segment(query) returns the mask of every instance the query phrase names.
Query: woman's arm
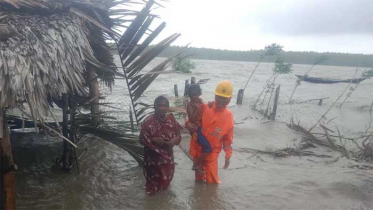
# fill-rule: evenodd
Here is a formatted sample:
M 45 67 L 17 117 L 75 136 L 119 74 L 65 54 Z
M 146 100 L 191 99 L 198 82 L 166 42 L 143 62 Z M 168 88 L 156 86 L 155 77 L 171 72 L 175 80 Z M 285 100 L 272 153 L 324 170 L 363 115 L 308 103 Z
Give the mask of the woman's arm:
M 176 136 L 169 141 L 165 142 L 167 145 L 172 146 L 179 145 L 181 142 L 181 137 L 182 136 L 178 135 Z
M 171 120 L 173 121 L 174 127 L 175 136 L 173 138 L 166 142 L 165 143 L 170 146 L 179 145 L 181 141 L 181 133 L 182 127 L 176 120 L 173 115 L 170 115 Z

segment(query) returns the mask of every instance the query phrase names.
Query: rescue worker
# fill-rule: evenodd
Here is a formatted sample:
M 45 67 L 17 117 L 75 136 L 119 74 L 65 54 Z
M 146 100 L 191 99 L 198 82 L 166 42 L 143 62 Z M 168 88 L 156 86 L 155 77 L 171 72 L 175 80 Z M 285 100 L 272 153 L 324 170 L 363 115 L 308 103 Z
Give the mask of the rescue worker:
M 229 167 L 230 161 L 232 154 L 233 130 L 234 124 L 232 112 L 226 108 L 230 101 L 232 96 L 233 88 L 231 82 L 225 80 L 219 83 L 215 91 L 215 101 L 208 104 L 203 104 L 202 124 L 201 129 L 202 133 L 210 144 L 212 149 L 212 152 L 208 154 L 202 163 L 201 166 L 203 173 L 197 172 L 195 174 L 196 181 L 203 181 L 209 183 L 220 183 L 218 175 L 218 158 L 222 148 L 225 152 L 225 163 L 223 168 L 226 169 Z M 194 161 L 198 159 L 202 153 L 202 147 L 196 142 L 196 134 L 192 138 L 190 145 L 190 154 Z M 186 120 L 185 126 L 189 131 L 193 132 L 197 129 L 195 125 Z

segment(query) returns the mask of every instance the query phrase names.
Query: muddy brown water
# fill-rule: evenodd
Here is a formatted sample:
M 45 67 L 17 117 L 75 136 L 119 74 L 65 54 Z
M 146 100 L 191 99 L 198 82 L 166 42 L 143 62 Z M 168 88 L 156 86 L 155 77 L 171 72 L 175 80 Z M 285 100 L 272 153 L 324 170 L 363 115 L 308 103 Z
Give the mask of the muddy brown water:
M 286 103 L 296 80 L 295 75 L 283 75 L 278 77 L 278 84 L 281 84 L 280 104 L 276 122 L 268 122 L 259 114 L 249 109 L 249 104 L 253 103 L 270 74 L 273 64 L 263 63 L 247 88 L 243 106 L 229 106 L 234 114 L 236 125 L 234 139 L 234 152 L 229 170 L 220 169 L 219 173 L 222 183 L 218 185 L 207 185 L 194 182 L 194 176 L 191 170 L 192 163 L 179 147 L 174 147 L 176 167 L 174 179 L 169 190 L 152 197 L 146 195 L 142 170 L 127 152 L 107 142 L 92 138 L 81 144 L 81 148 L 88 148 L 88 152 L 82 157 L 81 173 L 77 174 L 75 168 L 69 175 L 51 167 L 55 158 L 61 154 L 61 139 L 51 139 L 52 149 L 44 136 L 36 134 L 28 136 L 13 135 L 13 147 L 15 160 L 19 167 L 16 174 L 17 186 L 17 205 L 19 209 L 367 209 L 373 209 L 373 170 L 361 170 L 362 166 L 373 166 L 368 163 L 359 163 L 341 156 L 339 153 L 320 147 L 311 150 L 318 154 L 328 154 L 332 158 L 301 157 L 275 158 L 271 156 L 249 152 L 245 149 L 274 150 L 297 145 L 302 137 L 287 128 L 285 123 L 292 117 L 298 120 L 306 127 L 310 127 L 328 108 L 348 84 L 318 85 L 303 82 L 295 94 L 295 100 L 306 100 L 320 97 L 329 97 L 320 108 L 316 102 L 296 105 L 290 105 Z M 364 81 L 341 109 L 333 109 L 324 121 L 337 117 L 327 125 L 331 128 L 339 128 L 344 135 L 353 136 L 365 131 L 369 120 L 369 114 L 367 109 L 373 97 L 373 81 Z M 203 98 L 210 101 L 213 97 L 213 90 L 218 81 L 229 78 L 234 84 L 235 91 L 244 86 L 247 76 L 256 64 L 245 62 L 211 61 L 196 60 L 197 68 L 192 74 L 198 78 L 211 78 L 210 82 L 203 86 Z M 168 75 L 161 75 L 145 94 L 144 100 L 152 101 L 156 95 L 165 94 L 172 98 L 174 84 L 179 84 L 181 94 L 185 78 L 189 79 L 192 75 L 178 74 Z M 355 68 L 326 66 L 315 67 L 312 75 L 339 78 L 349 78 L 354 74 Z M 305 72 L 309 66 L 305 65 L 294 65 L 295 74 Z M 181 147 L 186 149 L 190 138 L 184 134 Z M 114 89 L 111 98 L 119 97 L 120 89 Z M 353 149 L 353 144 L 346 143 Z M 153 65 L 163 59 L 159 58 Z M 222 154 L 219 162 L 223 161 Z

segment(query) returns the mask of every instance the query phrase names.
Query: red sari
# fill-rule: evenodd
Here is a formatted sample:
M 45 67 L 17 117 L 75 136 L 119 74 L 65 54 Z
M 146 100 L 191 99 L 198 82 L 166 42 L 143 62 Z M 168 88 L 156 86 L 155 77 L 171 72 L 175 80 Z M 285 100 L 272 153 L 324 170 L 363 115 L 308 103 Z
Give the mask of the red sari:
M 147 117 L 141 127 L 141 131 L 140 138 L 143 142 L 144 146 L 144 174 L 146 181 L 146 190 L 147 194 L 152 195 L 158 192 L 166 190 L 169 186 L 174 174 L 174 168 L 175 170 L 173 151 L 172 147 L 165 145 L 161 146 L 150 141 L 152 137 L 162 137 L 167 139 L 171 139 L 179 135 L 180 135 L 181 127 L 179 123 L 175 119 L 173 115 L 170 113 L 166 115 L 166 119 L 162 120 L 156 119 L 154 115 Z

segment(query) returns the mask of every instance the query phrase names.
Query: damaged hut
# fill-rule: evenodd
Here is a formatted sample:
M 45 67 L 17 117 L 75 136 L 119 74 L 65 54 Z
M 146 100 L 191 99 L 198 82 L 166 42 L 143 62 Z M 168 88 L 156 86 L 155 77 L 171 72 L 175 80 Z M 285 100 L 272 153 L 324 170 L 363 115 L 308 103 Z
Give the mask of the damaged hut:
M 105 40 L 110 37 L 114 37 L 115 33 L 111 29 L 112 24 L 108 11 L 111 1 L 96 1 L 92 3 L 84 1 L 7 0 L 0 0 L 0 116 L 1 164 L 1 189 L 0 193 L 2 208 L 12 210 L 15 206 L 15 193 L 14 170 L 17 166 L 13 163 L 6 111 L 12 109 L 19 109 L 30 115 L 33 120 L 43 124 L 43 119 L 50 114 L 50 106 L 52 101 L 62 101 L 62 107 L 68 95 L 76 95 L 88 98 L 98 93 L 97 77 L 102 78 L 110 86 L 116 71 L 109 66 L 113 66 L 113 60 Z M 64 135 L 65 139 L 70 140 L 65 126 Z M 70 163 L 64 162 L 64 167 L 68 168 Z M 64 150 L 64 157 L 68 155 Z M 73 140 L 68 141 L 73 144 Z
M 165 22 L 161 24 L 153 30 L 148 29 L 156 17 L 150 13 L 153 5 L 160 5 L 153 0 L 140 2 L 145 4 L 141 11 L 127 10 L 125 6 L 135 3 L 129 0 L 0 0 L 0 146 L 1 174 L 0 197 L 1 209 L 15 209 L 15 191 L 14 170 L 18 167 L 13 162 L 9 132 L 9 111 L 21 113 L 33 121 L 36 133 L 39 128 L 53 132 L 63 140 L 63 153 L 59 161 L 63 170 L 70 170 L 74 161 L 78 164 L 75 147 L 78 140 L 76 133 L 80 127 L 84 127 L 84 132 L 93 134 L 117 145 L 126 150 L 140 163 L 142 150 L 139 146 L 128 141 L 134 142 L 137 137 L 133 134 L 127 134 L 129 122 L 123 130 L 103 129 L 98 129 L 104 123 L 103 112 L 99 107 L 101 99 L 99 81 L 111 89 L 116 77 L 122 77 L 126 80 L 130 111 L 132 128 L 144 118 L 148 107 L 137 101 L 162 70 L 166 69 L 173 57 L 180 55 L 185 49 L 155 66 L 150 72 L 142 73 L 141 70 L 163 51 L 168 46 L 181 35 L 173 34 L 155 45 L 149 46 L 165 27 Z M 54 115 L 50 108 L 57 105 L 62 111 L 63 122 L 56 121 L 55 127 L 43 120 L 48 116 Z M 118 53 L 122 66 L 119 68 L 114 65 L 113 53 Z M 115 50 L 111 49 L 107 44 L 108 40 L 115 42 Z M 78 109 L 89 107 L 90 113 L 77 112 Z M 62 124 L 62 135 L 59 129 Z M 110 140 L 104 138 L 109 135 Z

